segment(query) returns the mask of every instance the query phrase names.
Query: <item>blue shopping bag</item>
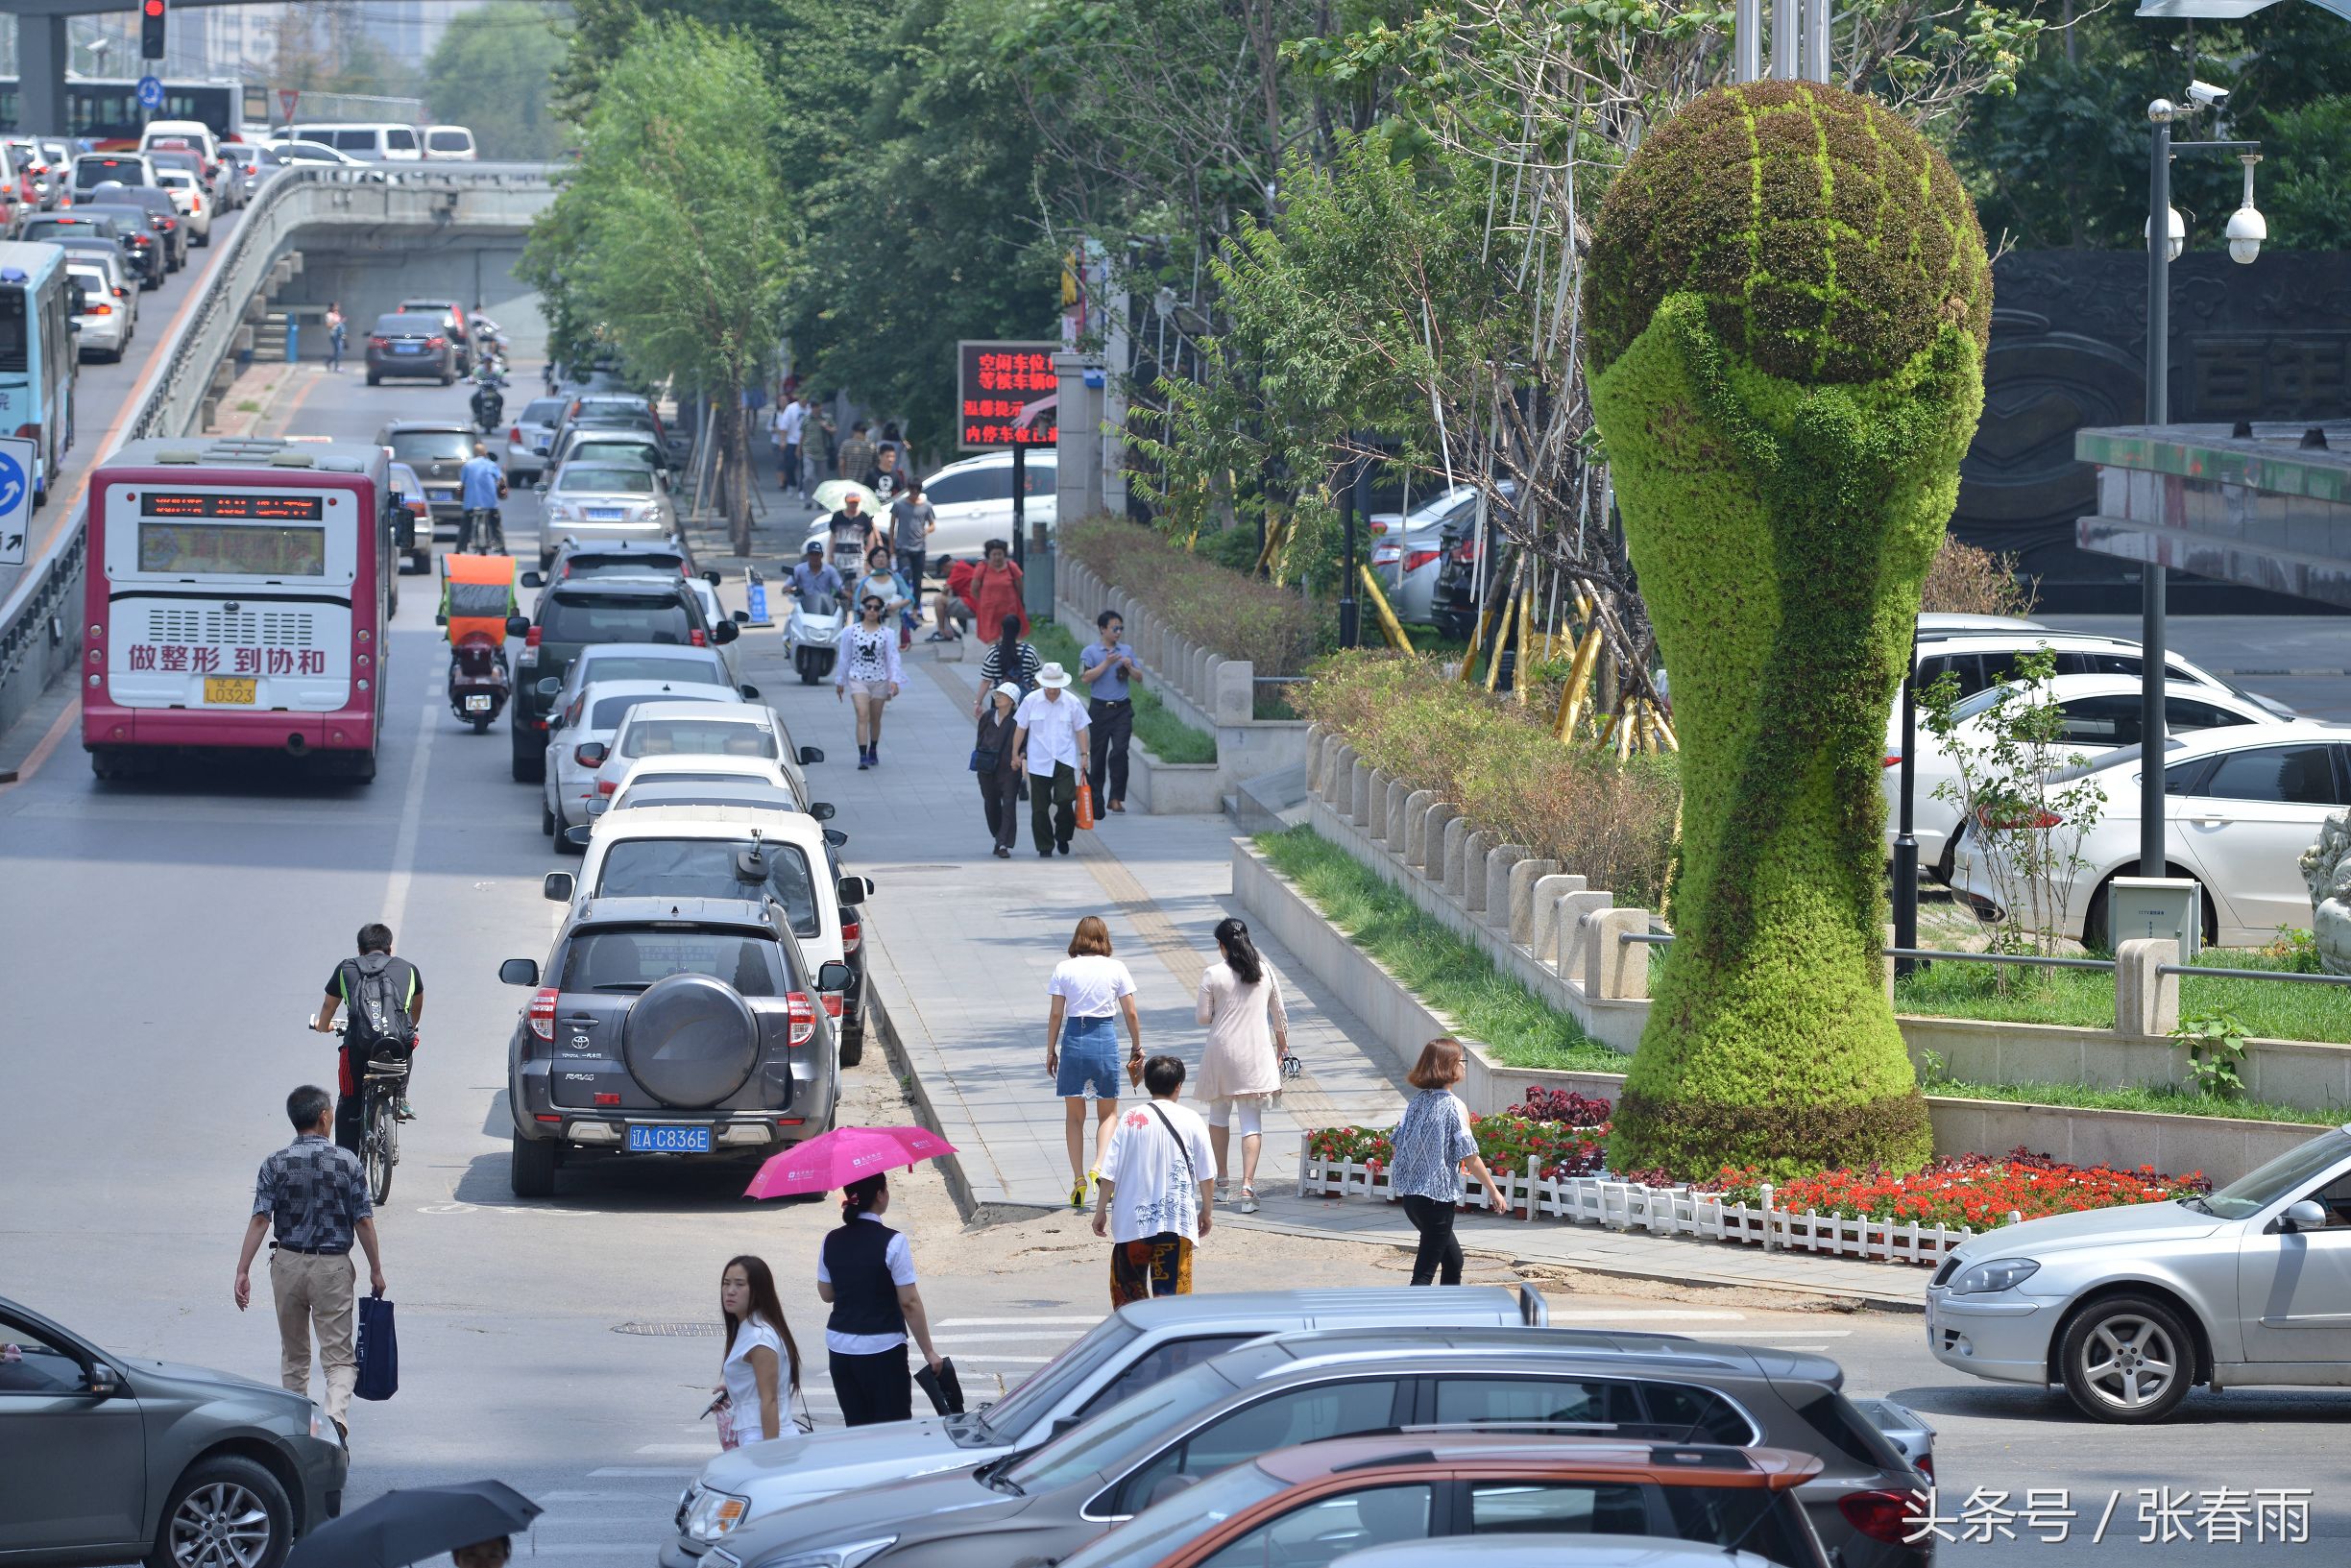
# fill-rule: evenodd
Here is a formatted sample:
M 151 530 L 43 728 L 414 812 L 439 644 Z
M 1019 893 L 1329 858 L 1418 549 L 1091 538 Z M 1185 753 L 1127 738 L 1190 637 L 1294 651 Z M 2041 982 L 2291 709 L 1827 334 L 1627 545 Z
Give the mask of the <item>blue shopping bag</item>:
M 377 1293 L 357 1301 L 356 1374 L 355 1395 L 362 1399 L 377 1401 L 391 1399 L 399 1387 L 399 1358 L 393 1303 Z

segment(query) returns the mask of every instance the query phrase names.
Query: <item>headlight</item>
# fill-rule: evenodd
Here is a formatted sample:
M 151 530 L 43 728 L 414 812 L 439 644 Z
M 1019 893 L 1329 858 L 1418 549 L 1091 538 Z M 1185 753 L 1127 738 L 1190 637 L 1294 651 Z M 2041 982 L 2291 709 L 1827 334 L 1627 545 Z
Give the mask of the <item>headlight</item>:
M 310 1407 L 310 1436 L 340 1446 L 342 1439 L 331 1419 L 320 1405 L 313 1401 Z
M 2040 1265 L 2031 1259 L 2016 1258 L 1986 1261 L 1968 1267 L 1954 1280 L 1950 1289 L 1952 1294 L 1990 1293 L 2012 1290 L 2038 1271 Z
M 756 1568 L 860 1568 L 893 1545 L 898 1537 L 891 1535 L 840 1546 L 811 1550 L 795 1550 L 783 1556 L 761 1560 Z
M 721 1538 L 743 1521 L 748 1516 L 749 1499 L 706 1487 L 697 1487 L 686 1511 L 682 1532 L 692 1540 L 713 1541 Z

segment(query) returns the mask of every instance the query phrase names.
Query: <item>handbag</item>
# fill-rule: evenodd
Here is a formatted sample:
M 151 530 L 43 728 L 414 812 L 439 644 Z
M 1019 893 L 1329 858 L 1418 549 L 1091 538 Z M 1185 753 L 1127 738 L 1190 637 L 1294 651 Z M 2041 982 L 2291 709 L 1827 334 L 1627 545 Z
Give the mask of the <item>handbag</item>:
M 970 754 L 969 770 L 975 773 L 991 774 L 997 772 L 1002 760 L 1002 751 L 1000 747 L 980 745 L 973 748 Z
M 1081 778 L 1078 783 L 1076 804 L 1076 825 L 1079 830 L 1089 830 L 1095 828 L 1096 824 L 1090 783 Z
M 393 1303 L 377 1292 L 356 1303 L 356 1375 L 353 1392 L 359 1398 L 374 1401 L 390 1400 L 399 1387 L 399 1361 Z

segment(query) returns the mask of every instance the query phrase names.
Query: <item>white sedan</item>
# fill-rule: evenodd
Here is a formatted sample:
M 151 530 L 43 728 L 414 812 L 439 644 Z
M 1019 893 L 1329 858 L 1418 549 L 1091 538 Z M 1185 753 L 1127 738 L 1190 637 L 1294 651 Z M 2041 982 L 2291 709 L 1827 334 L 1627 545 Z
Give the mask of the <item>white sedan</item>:
M 806 799 L 805 761 L 817 760 L 812 748 L 795 749 L 782 717 L 771 707 L 739 702 L 724 712 L 683 703 L 648 703 L 631 711 L 616 734 L 595 777 L 592 792 L 610 798 L 641 759 L 688 758 L 700 761 L 725 758 L 778 765 L 790 788 Z
M 1009 547 L 1011 536 L 1012 454 L 999 450 L 951 463 L 923 480 L 924 497 L 936 510 L 935 529 L 926 537 L 927 557 L 934 567 L 943 570 L 942 559 L 981 560 L 987 541 L 1001 538 Z M 1027 451 L 1024 466 L 1024 526 L 1053 526 L 1057 519 L 1056 454 L 1050 446 Z M 806 543 L 829 543 L 828 513 L 820 512 L 808 528 Z M 867 511 L 879 513 L 876 526 L 885 532 L 890 524 L 886 509 L 868 506 Z
M 2204 887 L 2204 940 L 2221 946 L 2252 946 L 2272 941 L 2281 927 L 2308 928 L 2313 906 L 2297 862 L 2328 816 L 2351 804 L 2351 727 L 2301 720 L 2275 725 L 2238 725 L 2179 736 L 2166 746 L 2166 875 L 2195 878 Z M 2117 875 L 2137 875 L 2140 856 L 2140 751 L 2133 745 L 2103 757 L 2086 772 L 2103 802 L 2098 819 L 2081 838 L 2077 852 L 2082 860 L 2060 921 L 2061 933 L 2101 950 L 2111 945 L 2106 910 L 2109 884 Z M 1953 890 L 1981 914 L 1997 910 L 2000 891 L 1971 845 L 1973 831 L 1962 834 L 1954 855 Z
M 178 168 L 162 168 L 158 171 L 158 181 L 170 197 L 175 208 L 188 225 L 191 232 L 191 244 L 198 248 L 208 247 L 212 213 L 204 183 L 194 175 Z
M 2053 677 L 2045 688 L 2046 697 L 2064 713 L 2055 752 L 2062 760 L 2076 756 L 2095 760 L 2140 740 L 2141 685 L 2135 677 L 2085 673 Z M 1938 786 L 1959 787 L 1959 764 L 1921 720 L 1917 730 L 1913 790 L 1915 833 L 1920 864 L 1947 883 L 1953 874 L 1951 849 L 1961 811 L 1960 802 L 1936 797 Z M 2219 688 L 2175 679 L 2167 683 L 2166 734 L 2176 736 L 2240 725 L 2275 725 L 2284 721 L 2259 702 Z M 1882 786 L 1887 808 L 1886 833 L 1890 852 L 1900 822 L 1902 726 L 1899 703 L 1889 721 L 1883 762 Z M 2000 685 L 1962 699 L 1952 710 L 1964 735 L 1981 746 L 1985 715 L 2010 688 Z
M 551 715 L 544 768 L 542 831 L 565 845 L 567 828 L 588 820 L 587 803 L 598 797 L 597 778 L 630 712 L 645 703 L 744 704 L 743 696 L 730 686 L 684 681 L 615 680 L 591 682 L 559 712 Z

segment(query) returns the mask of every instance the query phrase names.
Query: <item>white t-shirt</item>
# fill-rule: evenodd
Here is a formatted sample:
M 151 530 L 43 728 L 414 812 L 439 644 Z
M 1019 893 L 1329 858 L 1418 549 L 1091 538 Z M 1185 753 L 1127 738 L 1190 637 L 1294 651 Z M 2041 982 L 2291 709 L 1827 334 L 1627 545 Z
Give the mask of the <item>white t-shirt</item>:
M 1065 688 L 1057 698 L 1049 698 L 1042 689 L 1028 692 L 1015 712 L 1016 723 L 1028 732 L 1026 746 L 1028 770 L 1032 775 L 1051 777 L 1057 762 L 1067 764 L 1082 776 L 1087 761 L 1077 738 L 1088 727 L 1085 705 Z
M 762 1347 L 774 1351 L 778 1363 L 777 1384 L 779 1400 L 788 1400 L 791 1370 L 779 1335 L 760 1317 L 751 1316 L 739 1327 L 733 1346 L 722 1363 L 722 1379 L 730 1399 L 732 1427 L 739 1443 L 745 1446 L 765 1440 L 761 1395 L 756 1372 L 748 1359 L 751 1350 Z M 791 1425 L 779 1411 L 779 1436 Z
M 773 427 L 784 446 L 800 445 L 807 409 L 796 400 L 779 409 L 773 419 Z
M 827 1350 L 843 1355 L 867 1355 L 883 1353 L 908 1341 L 905 1334 L 851 1335 L 827 1328 Z M 908 1238 L 901 1232 L 893 1235 L 885 1249 L 885 1262 L 894 1286 L 901 1289 L 917 1284 Z M 820 1284 L 832 1284 L 832 1278 L 820 1245 L 817 1266 L 817 1279 Z M 870 1213 L 860 1213 L 860 1219 L 883 1223 L 881 1217 Z
M 1065 1018 L 1116 1017 L 1120 999 L 1136 994 L 1130 973 L 1123 962 L 1107 955 L 1087 954 L 1065 958 L 1055 968 L 1048 984 L 1048 995 L 1066 998 Z
M 1196 1112 L 1176 1101 L 1153 1099 L 1121 1114 L 1100 1175 L 1113 1185 L 1109 1209 L 1111 1240 L 1121 1242 L 1138 1241 L 1169 1231 L 1197 1240 L 1201 1182 L 1214 1180 L 1217 1172 L 1207 1126 Z

